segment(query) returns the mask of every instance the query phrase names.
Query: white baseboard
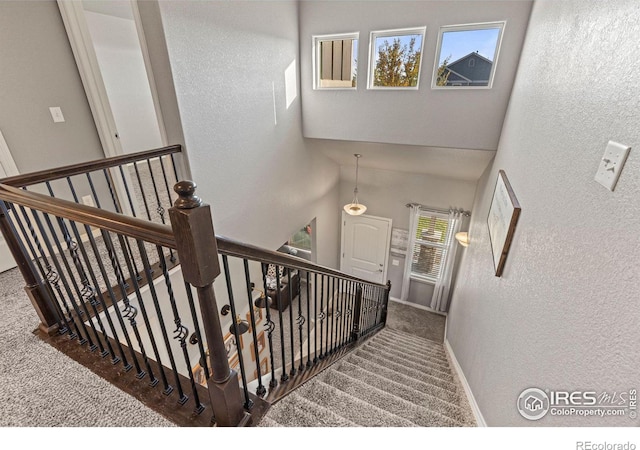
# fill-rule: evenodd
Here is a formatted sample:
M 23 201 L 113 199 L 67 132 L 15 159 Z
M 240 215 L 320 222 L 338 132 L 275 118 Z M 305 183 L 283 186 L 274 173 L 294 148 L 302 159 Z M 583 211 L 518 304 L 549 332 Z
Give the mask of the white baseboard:
M 437 311 L 429 307 L 410 302 L 404 301 L 393 297 L 389 297 L 389 300 L 398 303 L 410 306 L 437 314 L 442 315 L 446 317 L 447 313 L 439 311 Z
M 445 347 L 450 356 L 452 363 L 464 390 L 475 418 L 478 427 L 487 427 L 486 422 L 477 403 L 462 369 L 448 340 L 445 337 Z

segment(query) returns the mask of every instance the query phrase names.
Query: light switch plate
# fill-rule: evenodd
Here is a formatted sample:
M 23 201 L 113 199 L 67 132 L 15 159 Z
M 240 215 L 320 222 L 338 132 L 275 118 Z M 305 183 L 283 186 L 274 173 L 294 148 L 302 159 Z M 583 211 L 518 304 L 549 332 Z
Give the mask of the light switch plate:
M 619 178 L 621 172 L 628 155 L 630 147 L 618 143 L 613 141 L 609 141 L 606 148 L 595 178 L 596 181 L 611 191 L 613 191 Z
M 51 115 L 53 119 L 54 123 L 66 122 L 65 121 L 65 120 L 60 107 L 49 107 Z

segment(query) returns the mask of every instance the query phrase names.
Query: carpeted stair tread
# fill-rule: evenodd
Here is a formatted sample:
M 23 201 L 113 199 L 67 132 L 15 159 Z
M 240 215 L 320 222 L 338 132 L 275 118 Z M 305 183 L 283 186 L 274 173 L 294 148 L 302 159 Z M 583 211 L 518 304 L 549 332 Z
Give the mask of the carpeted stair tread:
M 335 366 L 337 371 L 359 380 L 371 386 L 384 391 L 420 406 L 437 411 L 441 414 L 454 420 L 462 421 L 465 416 L 465 411 L 456 404 L 442 399 L 438 397 L 407 386 L 397 381 L 388 379 L 366 370 L 347 361 L 342 361 Z
M 386 347 L 382 347 L 377 344 L 370 344 L 368 343 L 362 347 L 373 352 L 378 353 L 393 360 L 396 360 L 393 358 L 399 358 L 401 362 L 407 361 L 422 367 L 428 368 L 448 374 L 451 373 L 448 361 L 444 360 L 434 359 L 429 356 L 418 357 L 418 356 L 403 352 L 395 351 Z
M 403 351 L 408 350 L 424 354 L 425 352 L 442 357 L 446 357 L 446 354 L 442 345 L 443 344 L 438 344 L 431 341 L 424 341 L 426 342 L 421 344 L 410 342 L 403 342 L 402 337 L 383 334 L 372 339 L 373 342 L 384 342 L 388 345 L 394 346 L 394 348 L 401 348 Z
M 373 339 L 367 343 L 377 347 L 393 350 L 416 357 L 421 358 L 429 357 L 435 361 L 448 362 L 446 354 L 433 350 L 434 351 L 428 349 L 416 350 L 388 340 L 384 337 L 379 339 Z
M 334 412 L 344 418 L 359 425 L 371 427 L 407 427 L 416 426 L 412 422 L 368 402 L 357 396 L 351 395 L 351 391 L 342 389 L 338 386 L 329 384 L 324 381 L 325 375 L 323 374 L 319 379 L 315 379 L 304 385 L 298 392 L 298 394 Z
M 356 354 L 380 365 L 391 368 L 399 372 L 423 381 L 428 382 L 446 389 L 452 389 L 452 376 L 444 374 L 440 372 L 426 369 L 413 363 L 407 362 L 398 362 L 389 360 L 387 357 L 363 348 L 356 350 Z
M 284 425 L 283 425 L 269 417 L 265 416 L 261 420 L 257 426 L 260 427 L 284 427 Z
M 364 400 L 368 403 L 402 418 L 418 426 L 436 426 L 440 427 L 451 426 L 462 426 L 459 422 L 423 407 L 417 405 L 394 395 L 366 384 L 341 372 L 335 371 L 330 371 L 323 376 L 326 382 L 339 389 L 349 393 L 353 396 Z
M 417 344 L 417 345 L 434 346 L 438 348 L 442 348 L 443 343 L 425 338 L 420 337 L 413 334 L 408 333 L 390 328 L 386 328 L 382 331 L 382 335 L 389 335 L 401 338 L 406 342 Z
M 459 404 L 460 398 L 458 392 L 436 386 L 430 383 L 422 381 L 406 375 L 402 374 L 395 370 L 377 364 L 359 356 L 353 354 L 344 359 L 344 360 L 365 370 L 376 373 L 378 376 L 383 377 L 392 381 L 397 381 L 420 392 L 424 392 L 451 403 Z
M 287 427 L 356 427 L 358 425 L 323 406 L 302 396 L 297 391 L 292 393 L 271 408 L 265 418 L 269 418 Z

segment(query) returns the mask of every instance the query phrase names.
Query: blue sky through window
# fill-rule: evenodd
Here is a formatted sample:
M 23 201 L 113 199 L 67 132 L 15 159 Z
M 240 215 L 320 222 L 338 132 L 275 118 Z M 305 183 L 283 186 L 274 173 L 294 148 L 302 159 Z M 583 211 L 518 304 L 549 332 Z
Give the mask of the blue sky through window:
M 452 31 L 443 32 L 441 48 L 438 65 L 441 65 L 447 57 L 450 57 L 449 62 L 453 62 L 466 55 L 472 52 L 476 52 L 488 59 L 493 61 L 500 31 L 497 27 L 489 29 Z
M 385 39 L 389 44 L 390 46 L 393 45 L 394 40 L 400 38 L 400 46 L 402 47 L 406 45 L 408 50 L 411 39 L 415 37 L 414 51 L 420 51 L 422 46 L 422 40 L 423 36 L 420 34 L 411 34 L 409 35 L 385 36 L 380 36 L 376 37 L 375 41 L 376 55 L 376 62 L 378 59 L 378 52 L 381 46 L 384 46 Z

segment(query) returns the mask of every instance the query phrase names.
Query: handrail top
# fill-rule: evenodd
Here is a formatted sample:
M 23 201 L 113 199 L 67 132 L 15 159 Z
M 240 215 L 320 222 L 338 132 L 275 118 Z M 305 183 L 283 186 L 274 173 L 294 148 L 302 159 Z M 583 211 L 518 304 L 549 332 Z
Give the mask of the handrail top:
M 170 154 L 182 152 L 181 145 L 172 145 L 155 149 L 85 162 L 65 166 L 53 169 L 47 169 L 22 175 L 19 175 L 0 179 L 0 184 L 16 187 L 23 187 L 55 180 L 75 175 L 83 174 L 143 160 L 159 157 Z
M 243 243 L 227 237 L 216 235 L 216 238 L 219 254 L 254 260 L 260 262 L 284 266 L 299 270 L 315 272 L 321 275 L 326 275 L 387 289 L 387 285 L 373 282 L 347 274 L 343 272 L 314 263 L 301 258 L 280 252 L 265 249 L 249 244 Z
M 127 236 L 136 239 L 170 248 L 177 248 L 173 232 L 170 226 L 156 223 L 122 214 L 37 193 L 28 191 L 0 183 L 0 200 L 27 207 L 32 209 L 76 222 Z

